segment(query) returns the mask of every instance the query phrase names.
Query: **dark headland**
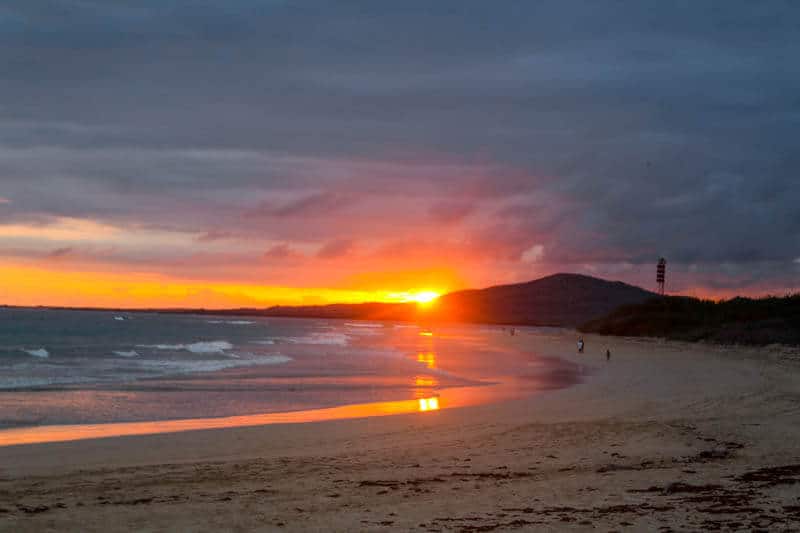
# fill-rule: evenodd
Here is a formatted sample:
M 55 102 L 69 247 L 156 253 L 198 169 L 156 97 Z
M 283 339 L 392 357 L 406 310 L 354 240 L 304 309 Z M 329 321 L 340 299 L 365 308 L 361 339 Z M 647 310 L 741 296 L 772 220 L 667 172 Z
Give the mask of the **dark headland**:
M 222 312 L 222 314 L 252 314 L 267 316 L 359 319 L 370 320 L 421 320 L 429 322 L 459 322 L 516 325 L 572 327 L 604 316 L 621 306 L 641 303 L 653 298 L 656 294 L 637 287 L 620 282 L 614 282 L 577 274 L 556 274 L 528 282 L 495 286 L 483 289 L 457 291 L 443 295 L 430 307 L 421 307 L 413 303 L 389 304 L 385 303 L 339 304 L 315 306 L 277 306 L 262 310 L 252 309 L 242 309 Z
M 685 341 L 703 341 L 715 343 L 757 345 L 777 344 L 800 345 L 800 295 L 780 297 L 748 298 L 739 297 L 718 302 L 682 296 L 663 296 L 629 284 L 576 274 L 562 273 L 523 283 L 502 285 L 482 289 L 458 291 L 442 295 L 432 307 L 420 307 L 416 304 L 394 303 L 337 304 L 317 306 L 278 306 L 265 309 L 243 309 L 214 312 L 220 314 L 245 314 L 262 316 L 402 321 L 417 321 L 423 323 L 452 322 L 537 326 L 576 327 L 582 332 L 616 336 L 655 337 Z

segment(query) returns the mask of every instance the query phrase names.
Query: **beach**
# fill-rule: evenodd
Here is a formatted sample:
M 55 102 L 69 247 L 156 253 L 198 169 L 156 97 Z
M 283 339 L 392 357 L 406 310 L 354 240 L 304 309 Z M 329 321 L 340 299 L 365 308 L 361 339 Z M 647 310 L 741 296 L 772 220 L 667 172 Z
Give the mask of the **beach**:
M 387 416 L 257 426 L 2 447 L 0 451 L 0 529 L 7 531 L 75 530 L 208 531 L 224 530 L 327 531 L 403 531 L 608 530 L 798 529 L 800 521 L 800 353 L 784 347 L 740 348 L 646 340 L 586 336 L 586 353 L 576 355 L 574 331 L 533 334 L 523 332 L 513 337 L 497 333 L 497 342 L 544 356 L 564 358 L 582 367 L 587 377 L 579 384 L 504 402 Z

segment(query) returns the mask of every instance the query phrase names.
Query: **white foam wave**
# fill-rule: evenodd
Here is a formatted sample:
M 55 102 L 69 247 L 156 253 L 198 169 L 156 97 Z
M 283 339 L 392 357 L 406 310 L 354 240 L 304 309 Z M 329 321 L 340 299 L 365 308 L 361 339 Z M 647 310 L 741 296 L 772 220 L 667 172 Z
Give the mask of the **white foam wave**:
M 363 337 L 373 337 L 382 335 L 382 332 L 376 330 L 370 329 L 362 329 L 358 330 L 352 330 L 348 331 L 348 334 Z
M 345 323 L 345 326 L 359 328 L 384 328 L 383 324 L 375 323 L 370 323 L 364 322 L 366 323 Z
M 254 344 L 267 345 L 273 345 L 275 344 L 275 340 L 269 339 L 265 339 L 267 340 L 263 340 L 253 341 Z
M 168 344 L 146 345 L 137 345 L 137 347 L 161 350 L 178 351 L 187 351 L 198 354 L 221 354 L 233 348 L 232 344 L 226 341 L 205 341 L 188 344 Z
M 252 321 L 242 320 L 210 320 L 206 323 L 212 324 L 216 324 L 239 325 L 252 325 L 256 323 Z
M 129 358 L 133 357 L 137 357 L 139 356 L 138 352 L 131 350 L 133 351 L 114 351 L 113 353 L 118 356 L 123 357 Z
M 290 357 L 279 354 L 268 356 L 258 357 L 250 359 L 238 358 L 226 360 L 205 360 L 197 361 L 175 360 L 161 360 L 157 361 L 149 360 L 145 360 L 141 361 L 141 366 L 166 373 L 197 373 L 218 371 L 231 368 L 267 365 L 283 364 L 293 360 Z
M 40 349 L 35 349 L 27 350 L 29 349 L 23 350 L 27 353 L 32 356 L 40 358 L 49 358 L 50 354 L 49 353 L 46 349 L 42 348 Z
M 289 343 L 298 344 L 327 345 L 335 345 L 344 346 L 348 345 L 349 336 L 343 333 L 313 333 L 309 335 L 301 337 L 283 337 L 279 339 Z

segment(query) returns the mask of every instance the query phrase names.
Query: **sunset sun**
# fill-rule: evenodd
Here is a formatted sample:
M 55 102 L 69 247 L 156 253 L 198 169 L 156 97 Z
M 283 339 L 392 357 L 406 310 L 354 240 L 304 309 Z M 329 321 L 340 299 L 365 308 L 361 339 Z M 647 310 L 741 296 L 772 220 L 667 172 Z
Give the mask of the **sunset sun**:
M 440 293 L 433 291 L 421 291 L 419 292 L 411 293 L 408 298 L 408 301 L 415 302 L 419 304 L 426 305 L 432 304 L 435 300 L 439 298 Z
M 388 293 L 385 298 L 385 301 L 403 303 L 416 303 L 420 305 L 427 306 L 432 304 L 441 296 L 442 292 L 433 290 L 410 290 L 412 291 L 394 292 Z

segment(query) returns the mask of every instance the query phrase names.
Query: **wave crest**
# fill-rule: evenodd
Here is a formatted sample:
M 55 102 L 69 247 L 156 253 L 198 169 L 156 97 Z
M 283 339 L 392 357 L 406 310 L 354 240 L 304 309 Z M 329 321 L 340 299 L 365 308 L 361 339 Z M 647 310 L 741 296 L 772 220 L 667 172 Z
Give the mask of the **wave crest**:
M 222 354 L 227 350 L 233 349 L 233 345 L 227 341 L 202 341 L 189 344 L 168 344 L 146 345 L 137 345 L 137 347 L 148 348 L 160 350 L 179 351 L 187 351 L 198 354 Z
M 321 333 L 317 332 L 303 337 L 282 337 L 278 339 L 288 343 L 297 344 L 326 345 L 330 345 L 347 346 L 350 338 L 349 336 L 343 333 Z

